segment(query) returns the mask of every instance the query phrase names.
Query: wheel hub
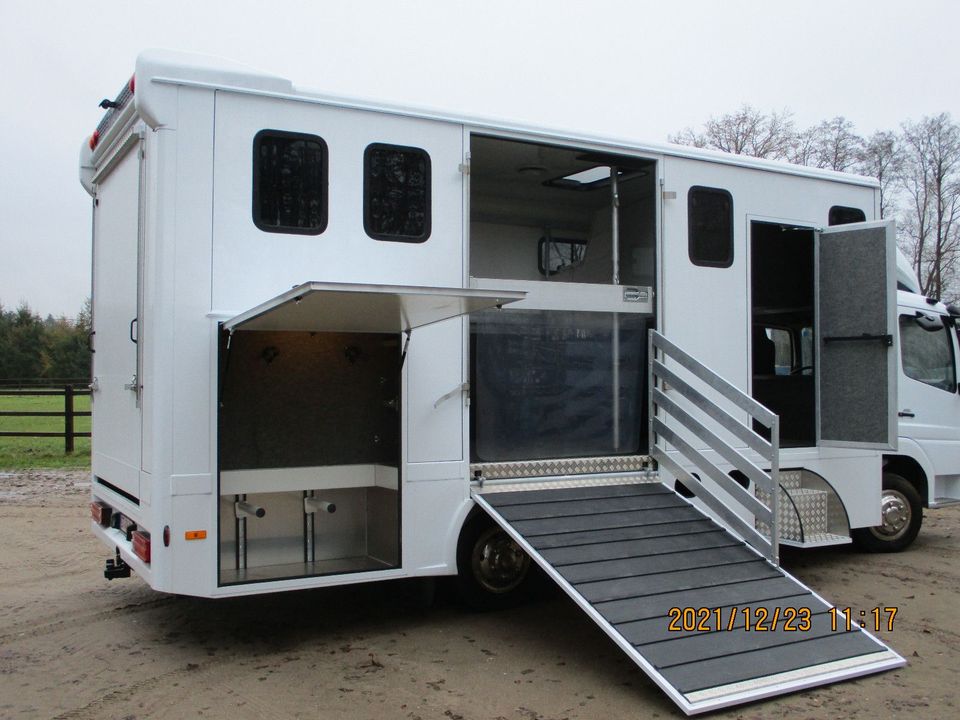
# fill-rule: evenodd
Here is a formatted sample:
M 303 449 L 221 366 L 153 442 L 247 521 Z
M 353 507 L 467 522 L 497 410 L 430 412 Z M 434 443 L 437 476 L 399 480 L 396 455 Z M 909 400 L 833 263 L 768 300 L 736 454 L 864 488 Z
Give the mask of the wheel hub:
M 505 593 L 517 587 L 525 577 L 529 566 L 529 557 L 518 544 L 499 528 L 492 528 L 482 534 L 475 546 L 472 560 L 474 575 L 483 587 L 493 593 Z
M 883 491 L 881 510 L 882 524 L 875 529 L 876 533 L 886 538 L 895 538 L 903 534 L 909 526 L 911 517 L 911 510 L 910 505 L 906 497 L 896 490 L 887 489 Z

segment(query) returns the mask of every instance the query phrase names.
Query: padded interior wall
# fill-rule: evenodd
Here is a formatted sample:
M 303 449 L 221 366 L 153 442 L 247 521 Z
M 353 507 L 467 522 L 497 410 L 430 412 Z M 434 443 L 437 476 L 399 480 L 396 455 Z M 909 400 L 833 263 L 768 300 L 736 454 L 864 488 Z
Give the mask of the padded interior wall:
M 399 336 L 378 334 L 239 331 L 234 334 L 229 351 L 221 346 L 220 469 L 227 470 L 284 467 L 365 464 L 397 465 L 399 454 Z
M 819 255 L 820 419 L 822 440 L 889 444 L 889 354 L 893 350 L 879 341 L 825 341 L 832 337 L 881 336 L 889 333 L 887 313 L 888 276 L 885 227 L 824 234 L 820 237 Z
M 470 222 L 470 276 L 524 280 L 548 280 L 538 270 L 538 245 L 540 238 L 586 240 L 584 260 L 549 277 L 550 282 L 612 283 L 612 197 L 610 183 L 575 189 L 554 184 L 566 175 L 614 165 L 625 172 L 619 183 L 619 210 L 620 279 L 623 284 L 653 286 L 655 276 L 656 184 L 654 160 L 590 153 L 571 148 L 476 136 L 471 139 Z

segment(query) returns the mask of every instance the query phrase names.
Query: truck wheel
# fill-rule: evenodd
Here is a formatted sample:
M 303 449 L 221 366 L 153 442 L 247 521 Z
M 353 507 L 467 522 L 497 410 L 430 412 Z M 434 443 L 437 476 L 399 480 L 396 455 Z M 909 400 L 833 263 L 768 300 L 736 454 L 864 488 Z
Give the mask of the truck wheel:
M 884 473 L 883 478 L 882 503 L 882 524 L 874 527 L 853 530 L 853 539 L 860 549 L 872 552 L 898 552 L 908 547 L 918 535 L 922 522 L 922 501 L 917 490 L 908 480 L 894 473 Z
M 461 532 L 457 555 L 458 574 L 457 581 L 459 593 L 465 604 L 476 610 L 496 610 L 516 606 L 528 598 L 530 585 L 530 558 L 522 548 L 485 514 L 477 513 L 467 519 Z

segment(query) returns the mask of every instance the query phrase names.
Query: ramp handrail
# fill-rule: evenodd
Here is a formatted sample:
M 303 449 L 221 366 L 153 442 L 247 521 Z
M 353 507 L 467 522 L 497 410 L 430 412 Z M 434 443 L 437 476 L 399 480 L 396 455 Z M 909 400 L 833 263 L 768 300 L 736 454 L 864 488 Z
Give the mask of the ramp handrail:
M 650 455 L 681 482 L 747 542 L 772 563 L 778 566 L 779 522 L 779 417 L 664 337 L 661 333 L 651 329 L 648 342 Z M 770 441 L 753 430 L 752 423 L 746 424 L 695 388 L 673 370 L 678 365 L 746 413 L 749 418 L 770 429 Z M 768 506 L 708 458 L 677 430 L 681 428 L 694 436 L 763 490 L 771 500 Z M 721 438 L 680 404 L 673 397 L 681 398 L 714 421 L 769 463 L 769 472 L 758 466 L 740 449 Z M 692 465 L 713 481 L 736 503 L 771 530 L 769 538 L 756 529 L 695 477 L 683 465 Z M 671 446 L 686 462 L 679 461 L 658 444 L 658 439 Z M 672 427 L 667 421 L 668 415 L 676 421 Z

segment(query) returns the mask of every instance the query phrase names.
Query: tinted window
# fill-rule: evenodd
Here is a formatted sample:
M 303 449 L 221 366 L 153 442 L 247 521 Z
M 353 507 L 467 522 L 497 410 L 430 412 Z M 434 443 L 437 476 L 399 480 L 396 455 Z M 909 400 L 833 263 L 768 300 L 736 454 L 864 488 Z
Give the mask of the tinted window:
M 901 315 L 899 319 L 901 351 L 901 357 L 904 374 L 913 379 L 950 392 L 956 392 L 957 386 L 951 338 L 947 329 L 939 316 L 922 314 L 917 315 Z
M 325 229 L 327 221 L 327 150 L 324 141 L 317 136 L 265 129 L 255 135 L 253 147 L 253 221 L 262 231 L 303 234 L 319 234 Z
M 423 149 L 379 144 L 374 144 L 367 147 L 364 158 L 365 171 L 364 182 L 364 226 L 368 235 L 376 239 L 409 242 L 424 242 L 430 234 L 430 158 Z
M 632 454 L 645 451 L 647 439 L 645 434 L 646 318 L 637 315 L 588 312 L 519 310 L 482 312 L 471 314 L 472 377 L 471 381 L 472 451 L 475 461 L 507 461 Z M 614 357 L 620 357 L 615 370 Z
M 864 211 L 860 209 L 856 208 L 841 206 L 834 206 L 829 209 L 828 221 L 830 226 L 840 225 L 860 222 L 864 222 L 866 218 Z
M 729 267 L 733 261 L 733 203 L 731 194 L 727 190 L 703 187 L 692 187 L 688 194 L 688 249 L 690 260 L 694 265 L 713 267 Z

